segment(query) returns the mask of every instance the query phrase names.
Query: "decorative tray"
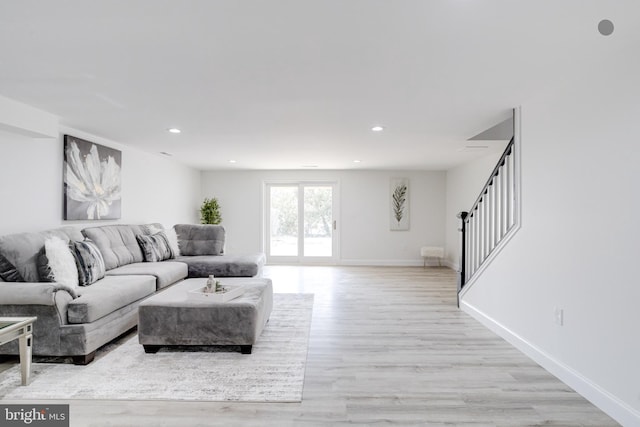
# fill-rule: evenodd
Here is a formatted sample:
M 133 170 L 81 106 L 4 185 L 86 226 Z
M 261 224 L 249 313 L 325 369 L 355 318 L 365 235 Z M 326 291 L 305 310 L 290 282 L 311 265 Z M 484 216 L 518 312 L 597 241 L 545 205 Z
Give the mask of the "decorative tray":
M 207 287 L 200 287 L 196 289 L 189 291 L 188 294 L 189 299 L 203 300 L 207 300 L 213 302 L 226 302 L 234 299 L 244 294 L 245 290 L 244 286 L 240 285 L 223 285 L 222 291 L 214 292 L 204 292 Z

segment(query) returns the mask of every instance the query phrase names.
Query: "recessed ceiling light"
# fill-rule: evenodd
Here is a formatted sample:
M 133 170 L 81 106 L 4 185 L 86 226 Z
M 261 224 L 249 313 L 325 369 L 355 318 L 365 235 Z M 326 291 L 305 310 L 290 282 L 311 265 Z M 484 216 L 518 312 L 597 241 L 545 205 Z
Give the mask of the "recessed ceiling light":
M 172 133 L 177 134 L 181 133 L 181 130 L 177 128 L 170 128 L 169 127 L 168 132 Z
M 361 163 L 361 160 L 353 160 L 353 163 Z
M 370 129 L 375 132 L 380 132 L 384 130 L 384 127 L 382 126 L 376 125 L 378 126 L 374 126 Z
M 236 160 L 228 160 L 230 161 L 228 162 L 233 164 L 237 162 Z

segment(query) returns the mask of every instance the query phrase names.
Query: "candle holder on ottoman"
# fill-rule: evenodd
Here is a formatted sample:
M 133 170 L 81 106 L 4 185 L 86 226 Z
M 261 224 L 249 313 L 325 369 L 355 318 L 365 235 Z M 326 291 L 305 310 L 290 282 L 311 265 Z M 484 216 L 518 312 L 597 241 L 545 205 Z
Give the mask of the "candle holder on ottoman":
M 222 346 L 240 346 L 240 351 L 244 354 L 251 354 L 253 344 L 255 344 L 268 320 L 273 307 L 273 291 L 271 279 L 262 278 L 226 278 L 220 279 L 222 286 L 237 289 L 241 287 L 243 292 L 233 299 L 226 301 L 214 301 L 213 298 L 198 294 L 206 285 L 207 278 L 188 279 L 152 296 L 140 303 L 138 329 L 139 343 L 143 345 L 146 353 L 154 353 L 164 346 L 205 346 L 209 345 Z

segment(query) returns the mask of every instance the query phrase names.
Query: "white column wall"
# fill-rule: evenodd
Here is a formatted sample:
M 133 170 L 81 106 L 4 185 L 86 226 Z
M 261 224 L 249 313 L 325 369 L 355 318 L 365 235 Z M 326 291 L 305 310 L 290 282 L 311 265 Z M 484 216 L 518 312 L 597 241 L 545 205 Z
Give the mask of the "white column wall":
M 594 81 L 579 81 L 567 86 L 564 92 L 544 94 L 522 105 L 522 228 L 463 297 L 462 307 L 512 342 L 549 370 L 625 425 L 640 425 L 640 341 L 638 337 L 640 289 L 636 267 L 640 234 L 634 214 L 640 210 L 637 186 L 640 182 L 639 113 L 640 88 L 619 83 L 605 72 L 602 79 Z M 563 310 L 563 326 L 555 322 L 555 309 Z M 609 64 L 607 70 L 623 70 L 623 64 Z M 631 68 L 630 72 L 640 75 L 640 70 Z

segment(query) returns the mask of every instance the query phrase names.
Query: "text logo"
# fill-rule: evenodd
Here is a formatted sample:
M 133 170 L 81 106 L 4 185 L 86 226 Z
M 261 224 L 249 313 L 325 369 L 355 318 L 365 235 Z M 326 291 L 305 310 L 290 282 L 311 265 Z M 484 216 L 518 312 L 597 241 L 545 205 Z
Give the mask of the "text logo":
M 0 405 L 0 427 L 30 426 L 37 427 L 69 427 L 69 405 Z

